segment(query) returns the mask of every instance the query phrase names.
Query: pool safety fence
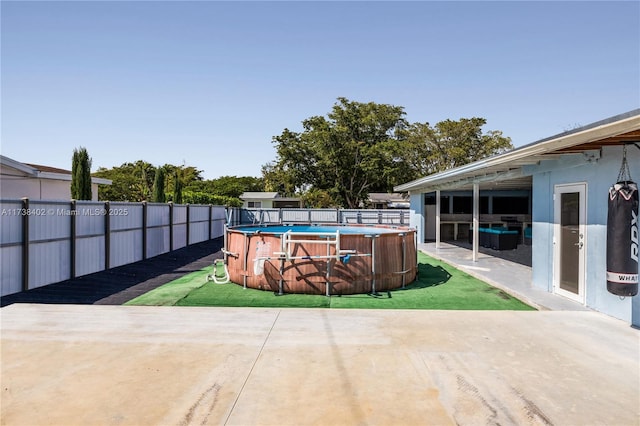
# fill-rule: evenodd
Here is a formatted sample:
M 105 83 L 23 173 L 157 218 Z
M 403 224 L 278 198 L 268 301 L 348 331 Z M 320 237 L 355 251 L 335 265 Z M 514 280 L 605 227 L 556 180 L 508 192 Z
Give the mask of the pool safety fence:
M 409 226 L 410 221 L 410 210 L 406 209 L 315 209 L 293 208 L 276 208 L 254 209 L 232 208 L 228 216 L 230 225 L 265 224 L 334 224 L 338 223 L 345 224 L 380 224 Z
M 228 218 L 225 206 L 199 205 L 182 205 L 170 203 L 146 203 L 30 200 L 25 198 L 21 200 L 0 200 L 0 284 L 2 296 L 43 286 L 146 259 L 201 242 L 222 237 Z

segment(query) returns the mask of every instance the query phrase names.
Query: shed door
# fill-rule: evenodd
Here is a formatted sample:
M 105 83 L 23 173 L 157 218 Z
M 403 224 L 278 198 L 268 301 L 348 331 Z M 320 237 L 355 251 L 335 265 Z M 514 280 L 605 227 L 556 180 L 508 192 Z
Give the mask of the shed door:
M 565 296 L 581 303 L 585 302 L 585 279 L 586 225 L 586 184 L 573 184 L 571 185 L 556 185 L 554 193 L 554 291 L 559 294 Z

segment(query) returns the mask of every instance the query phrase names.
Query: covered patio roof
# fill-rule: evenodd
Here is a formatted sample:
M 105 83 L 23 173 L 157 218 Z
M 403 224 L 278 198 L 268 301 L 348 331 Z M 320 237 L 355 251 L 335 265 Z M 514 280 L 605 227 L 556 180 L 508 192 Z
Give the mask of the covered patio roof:
M 588 151 L 599 150 L 604 147 L 632 144 L 640 149 L 640 109 L 631 111 L 519 147 L 511 151 L 439 173 L 430 175 L 395 187 L 396 192 L 423 193 L 438 190 L 471 190 L 476 183 L 481 190 L 494 189 L 530 189 L 532 180 L 525 170 L 525 166 L 538 164 L 542 161 L 556 158 L 562 155 L 580 153 L 586 156 Z

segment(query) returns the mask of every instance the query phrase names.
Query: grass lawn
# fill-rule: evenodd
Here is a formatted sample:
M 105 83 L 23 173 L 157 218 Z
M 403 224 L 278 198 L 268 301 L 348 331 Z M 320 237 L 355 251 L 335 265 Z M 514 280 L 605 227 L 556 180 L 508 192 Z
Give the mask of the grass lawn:
M 206 277 L 212 271 L 211 267 L 189 274 L 127 302 L 126 305 L 149 305 L 255 307 L 302 307 L 388 309 L 431 309 L 454 310 L 535 310 L 512 296 L 446 264 L 421 253 L 419 253 L 418 278 L 404 289 L 398 289 L 381 293 L 375 296 L 366 294 L 334 296 L 287 294 L 280 296 L 272 292 L 243 288 L 232 283 L 222 284 L 207 282 Z

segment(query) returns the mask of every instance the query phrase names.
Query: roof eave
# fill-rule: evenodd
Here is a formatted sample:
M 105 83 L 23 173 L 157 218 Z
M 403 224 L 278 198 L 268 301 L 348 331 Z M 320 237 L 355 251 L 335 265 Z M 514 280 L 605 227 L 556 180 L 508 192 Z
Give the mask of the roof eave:
M 540 160 L 536 156 L 550 153 L 592 141 L 603 139 L 634 130 L 640 129 L 640 110 L 637 110 L 635 115 L 623 114 L 621 119 L 614 121 L 605 121 L 600 125 L 594 127 L 590 126 L 585 126 L 584 130 L 578 129 L 574 132 L 570 132 L 546 139 L 491 157 L 439 173 L 431 175 L 394 187 L 394 191 L 420 191 L 434 186 L 453 177 L 500 165 L 507 166 L 508 163 L 517 161 L 521 162 L 529 157 L 532 164 Z
M 34 168 L 5 156 L 0 155 L 0 164 L 20 171 L 27 174 L 35 176 L 37 175 L 38 171 Z
M 108 179 L 92 177 L 91 180 L 92 184 L 107 185 L 112 185 L 112 180 Z

